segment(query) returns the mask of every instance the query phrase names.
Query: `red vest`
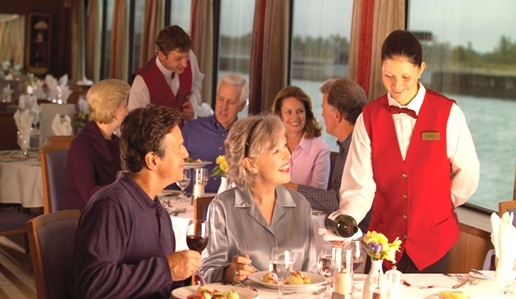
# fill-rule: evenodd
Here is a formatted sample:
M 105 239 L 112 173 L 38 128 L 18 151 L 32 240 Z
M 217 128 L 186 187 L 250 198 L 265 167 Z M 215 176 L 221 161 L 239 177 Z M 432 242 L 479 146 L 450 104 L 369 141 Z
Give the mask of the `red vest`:
M 150 102 L 155 105 L 160 105 L 175 108 L 181 111 L 181 106 L 187 100 L 187 96 L 192 92 L 192 83 L 193 79 L 190 61 L 188 61 L 188 65 L 184 71 L 179 77 L 180 83 L 177 95 L 174 95 L 169 84 L 156 64 L 156 56 L 153 56 L 143 67 L 135 71 L 135 74 L 141 75 L 145 82 L 148 88 L 150 96 Z
M 451 198 L 451 164 L 447 156 L 446 139 L 446 129 L 449 113 L 454 101 L 428 89 L 418 116 L 404 162 L 402 158 L 392 115 L 388 109 L 388 102 L 386 94 L 363 108 L 363 116 L 366 130 L 371 141 L 371 153 L 374 179 L 377 187 L 372 208 L 372 217 L 369 227 L 370 231 L 374 230 L 384 234 L 391 242 L 398 236 L 402 242 L 400 250 L 396 255 L 397 261 L 405 250 L 420 271 L 442 258 L 451 248 L 459 237 L 459 224 Z M 389 269 L 393 265 L 387 261 L 383 264 Z

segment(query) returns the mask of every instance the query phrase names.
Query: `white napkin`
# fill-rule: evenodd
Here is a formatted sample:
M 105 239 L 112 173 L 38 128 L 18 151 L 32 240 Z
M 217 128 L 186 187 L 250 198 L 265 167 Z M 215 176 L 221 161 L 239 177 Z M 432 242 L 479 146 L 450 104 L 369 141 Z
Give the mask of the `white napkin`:
M 52 132 L 53 130 L 54 135 L 61 136 L 67 136 L 72 135 L 72 129 L 71 120 L 69 116 L 68 115 L 64 115 L 56 114 L 51 124 Z
M 491 237 L 495 250 L 496 257 L 498 257 L 497 274 L 500 270 L 504 273 L 513 273 L 514 262 L 516 258 L 516 227 L 512 226 L 514 215 L 513 213 L 504 212 L 501 219 L 496 213 L 492 213 L 491 218 L 492 232 Z
M 324 240 L 327 241 L 342 241 L 347 242 L 349 241 L 358 239 L 362 237 L 363 235 L 362 231 L 358 228 L 358 232 L 353 235 L 352 237 L 348 238 L 344 238 L 336 234 L 331 230 L 324 228 L 319 228 L 318 233 L 321 235 L 325 234 L 324 235 Z
M 10 103 L 12 99 L 11 98 L 12 94 L 14 90 L 12 89 L 11 88 L 10 84 L 6 84 L 8 85 L 4 87 L 2 91 L 2 101 Z
M 30 144 L 30 134 L 34 117 L 34 115 L 30 113 L 29 109 L 26 109 L 22 111 L 18 109 L 13 116 L 17 129 L 21 135 L 23 139 L 24 140 L 19 140 L 19 144 L 26 144 L 26 145 Z
M 45 77 L 45 83 L 48 89 L 48 96 L 49 100 L 56 103 L 61 104 L 67 103 L 68 98 L 71 93 L 71 91 L 67 85 L 68 83 L 68 78 L 67 74 L 60 77 L 59 81 L 48 73 Z

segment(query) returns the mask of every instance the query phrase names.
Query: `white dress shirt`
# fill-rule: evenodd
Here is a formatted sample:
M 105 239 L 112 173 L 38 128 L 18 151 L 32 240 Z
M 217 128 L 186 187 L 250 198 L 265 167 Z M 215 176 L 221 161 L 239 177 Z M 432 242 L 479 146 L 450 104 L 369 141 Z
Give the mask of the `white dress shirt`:
M 371 207 L 375 196 L 376 184 L 374 180 L 371 155 L 371 141 L 366 131 L 362 113 L 357 119 L 353 133 L 352 139 L 343 174 L 340 192 L 341 196 L 340 209 L 343 213 L 353 216 L 358 222 L 362 220 Z M 477 188 L 479 180 L 479 162 L 474 143 L 463 113 L 457 105 L 453 104 L 451 108 L 447 124 L 447 154 L 451 164 L 451 197 L 455 206 L 462 205 L 473 195 Z M 402 156 L 404 160 L 409 146 L 416 120 L 405 113 L 392 114 Z M 414 110 L 418 115 L 426 93 L 424 86 L 420 82 L 418 92 L 414 99 L 405 107 Z M 388 93 L 388 104 L 401 107 Z
M 201 92 L 202 82 L 205 75 L 200 72 L 197 59 L 194 53 L 190 50 L 189 56 L 193 79 L 192 82 L 192 93 L 189 100 L 194 108 L 194 118 L 207 116 L 211 115 L 211 111 L 206 111 L 205 107 L 202 105 Z M 150 102 L 150 96 L 148 88 L 142 76 L 140 75 L 136 75 L 131 87 L 128 106 L 129 111 L 139 107 L 146 107 Z M 170 86 L 173 94 L 177 94 L 180 82 L 179 80 L 179 76 L 175 76 L 172 79 L 172 71 L 165 68 L 156 55 L 156 65 L 163 74 Z

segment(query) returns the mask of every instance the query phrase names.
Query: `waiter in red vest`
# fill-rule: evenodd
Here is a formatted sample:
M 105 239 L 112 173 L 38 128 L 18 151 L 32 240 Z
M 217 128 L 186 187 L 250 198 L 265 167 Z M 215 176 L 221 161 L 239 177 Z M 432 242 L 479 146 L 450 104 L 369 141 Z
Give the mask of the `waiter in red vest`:
M 131 87 L 128 106 L 129 110 L 145 106 L 151 103 L 155 105 L 161 105 L 175 108 L 181 111 L 183 122 L 199 116 L 209 116 L 211 111 L 206 115 L 205 109 L 201 108 L 202 101 L 200 92 L 202 81 L 205 75 L 200 72 L 196 57 L 191 49 L 191 40 L 187 33 L 179 26 L 175 25 L 166 27 L 160 31 L 156 39 L 157 53 L 142 67 L 134 72 L 135 77 Z
M 385 235 L 391 243 L 398 237 L 402 241 L 400 251 L 396 253 L 397 269 L 405 273 L 423 272 L 446 273 L 448 266 L 448 253 L 459 237 L 459 225 L 455 208 L 468 200 L 476 191 L 479 180 L 479 163 L 474 144 L 463 113 L 454 101 L 432 90 L 425 88 L 419 80 L 426 66 L 422 59 L 422 48 L 417 38 L 409 31 L 395 30 L 383 42 L 381 53 L 382 81 L 387 93 L 364 107 L 356 122 L 342 178 L 340 210 L 360 221 L 372 206 L 372 216 L 369 228 Z M 385 269 L 390 269 L 392 264 L 386 260 L 383 264 Z

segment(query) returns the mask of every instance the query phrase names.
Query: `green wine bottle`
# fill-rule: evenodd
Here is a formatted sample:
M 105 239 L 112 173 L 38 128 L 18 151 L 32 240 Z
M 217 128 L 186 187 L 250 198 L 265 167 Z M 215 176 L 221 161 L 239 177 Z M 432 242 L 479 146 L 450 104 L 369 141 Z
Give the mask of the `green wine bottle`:
M 329 214 L 325 219 L 324 223 L 326 228 L 332 230 L 336 234 L 344 238 L 348 238 L 352 237 L 356 233 L 357 233 L 359 229 L 356 221 L 353 217 L 348 215 L 342 214 L 337 210 L 336 212 Z

